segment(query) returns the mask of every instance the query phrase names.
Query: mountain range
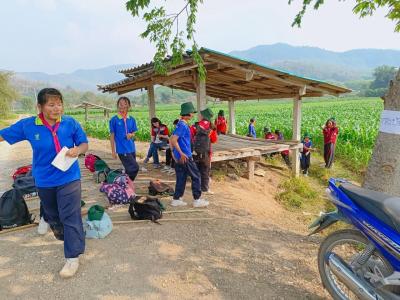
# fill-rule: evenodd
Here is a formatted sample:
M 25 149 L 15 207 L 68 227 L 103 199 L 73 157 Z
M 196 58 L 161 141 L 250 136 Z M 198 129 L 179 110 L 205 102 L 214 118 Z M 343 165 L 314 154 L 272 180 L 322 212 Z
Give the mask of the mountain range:
M 282 43 L 270 45 L 261 45 L 245 50 L 231 52 L 228 54 L 241 58 L 253 61 L 254 62 L 294 73 L 299 75 L 332 82 L 343 83 L 350 81 L 370 79 L 372 75 L 373 69 L 381 65 L 387 65 L 399 67 L 400 63 L 400 50 L 368 49 L 358 49 L 342 52 L 335 52 L 315 47 L 303 46 L 293 46 Z M 96 84 L 101 84 L 113 82 L 124 78 L 123 75 L 116 71 L 134 66 L 136 64 L 120 64 L 97 69 L 85 70 L 77 70 L 71 73 L 54 74 L 54 75 L 41 72 L 20 72 L 16 73 L 16 78 L 31 81 L 37 81 L 51 85 L 61 87 L 70 87 L 79 90 L 83 90 L 96 91 Z

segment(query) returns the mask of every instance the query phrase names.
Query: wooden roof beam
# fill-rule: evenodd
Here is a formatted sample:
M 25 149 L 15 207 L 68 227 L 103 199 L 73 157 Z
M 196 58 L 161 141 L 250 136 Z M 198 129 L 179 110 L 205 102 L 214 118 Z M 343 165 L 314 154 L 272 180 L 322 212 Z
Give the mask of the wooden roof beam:
M 270 95 L 272 94 L 264 95 L 260 95 L 248 97 L 239 97 L 225 98 L 221 98 L 221 101 L 227 101 L 231 100 L 235 101 L 244 100 L 257 100 L 270 99 L 274 99 L 293 98 L 298 96 L 298 94 L 297 93 L 285 94 L 279 93 L 281 94 Z M 314 93 L 309 93 L 304 95 L 303 97 L 319 97 L 323 95 L 321 92 L 312 92 Z
M 288 76 L 283 74 L 281 75 L 277 75 L 271 74 L 265 71 L 256 70 L 255 68 L 249 65 L 245 67 L 241 66 L 242 65 L 223 61 L 222 59 L 214 58 L 210 56 L 206 58 L 208 62 L 209 61 L 219 63 L 223 65 L 229 66 L 243 71 L 244 72 L 252 71 L 259 76 L 268 78 L 287 84 L 293 85 L 298 87 L 302 87 L 307 83 L 296 81 L 298 80 L 290 79 L 286 79 L 279 77 L 282 76 Z M 338 96 L 338 93 L 335 92 L 325 88 L 318 88 L 310 86 L 309 85 L 309 89 L 313 91 L 325 93 L 333 95 Z

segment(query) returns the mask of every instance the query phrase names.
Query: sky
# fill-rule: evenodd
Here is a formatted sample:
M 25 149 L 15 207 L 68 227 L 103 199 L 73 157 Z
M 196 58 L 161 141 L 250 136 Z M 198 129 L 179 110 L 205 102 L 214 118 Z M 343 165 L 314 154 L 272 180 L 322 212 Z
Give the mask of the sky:
M 117 64 L 140 64 L 151 61 L 154 54 L 154 45 L 138 36 L 145 30 L 145 23 L 140 19 L 134 18 L 125 10 L 125 0 L 14 0 L 2 2 L 0 9 L 0 68 L 19 72 L 28 71 L 55 73 L 67 73 L 79 69 L 92 69 Z M 394 33 L 394 23 L 384 17 L 385 10 L 378 11 L 374 16 L 362 19 L 351 12 L 356 0 L 338 1 L 328 1 L 317 11 L 310 10 L 306 15 L 301 29 L 291 27 L 292 21 L 300 7 L 302 0 L 295 0 L 295 5 L 288 6 L 288 0 L 204 0 L 199 9 L 195 37 L 199 45 L 216 50 L 226 52 L 248 49 L 258 45 L 284 43 L 300 46 L 314 46 L 334 51 L 343 51 L 359 48 L 400 49 L 400 33 Z M 156 0 L 155 3 L 166 3 L 168 12 L 174 13 L 184 6 L 184 0 Z

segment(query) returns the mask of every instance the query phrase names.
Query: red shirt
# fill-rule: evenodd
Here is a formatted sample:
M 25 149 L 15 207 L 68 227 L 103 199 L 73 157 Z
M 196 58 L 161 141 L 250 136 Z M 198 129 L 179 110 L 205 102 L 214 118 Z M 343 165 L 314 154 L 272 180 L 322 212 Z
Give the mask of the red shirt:
M 169 135 L 169 131 L 167 126 L 162 124 L 157 128 L 156 128 L 152 126 L 151 129 L 151 136 L 156 136 L 157 134 L 160 135 Z
M 199 121 L 198 125 L 203 129 L 205 130 L 209 130 L 211 126 L 211 122 L 207 120 L 203 119 L 204 120 Z M 211 130 L 209 135 L 211 144 L 212 143 L 216 143 L 218 139 L 218 136 L 216 130 Z M 197 130 L 195 125 L 192 125 L 190 128 L 191 138 L 193 143 L 194 138 L 196 134 Z M 210 146 L 210 155 L 211 157 L 212 150 Z
M 337 140 L 338 130 L 338 128 L 337 127 L 333 127 L 331 128 L 325 127 L 323 130 L 324 140 L 324 144 L 332 143 L 335 144 Z
M 227 125 L 225 117 L 219 115 L 217 119 L 215 119 L 215 123 L 214 123 L 216 127 L 218 133 L 226 134 L 227 132 Z
M 276 136 L 271 133 L 266 133 L 265 135 L 265 139 L 270 140 L 276 140 L 277 139 Z

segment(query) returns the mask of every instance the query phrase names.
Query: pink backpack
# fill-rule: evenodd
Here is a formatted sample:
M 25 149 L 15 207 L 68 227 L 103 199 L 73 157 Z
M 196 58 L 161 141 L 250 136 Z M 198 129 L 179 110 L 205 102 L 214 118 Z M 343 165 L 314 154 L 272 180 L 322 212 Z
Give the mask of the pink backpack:
M 108 199 L 111 204 L 128 204 L 135 196 L 135 188 L 133 183 L 127 174 L 124 174 L 117 176 L 111 184 L 103 183 L 99 191 L 106 193 Z
M 85 154 L 85 159 L 84 163 L 86 168 L 91 172 L 94 173 L 95 171 L 95 164 L 96 160 L 101 159 L 101 158 L 93 154 L 87 154 L 86 156 Z

